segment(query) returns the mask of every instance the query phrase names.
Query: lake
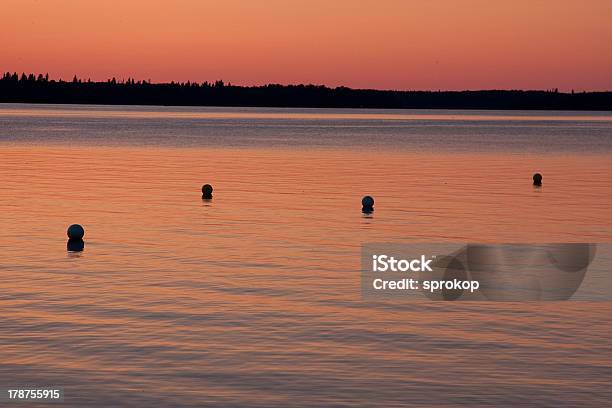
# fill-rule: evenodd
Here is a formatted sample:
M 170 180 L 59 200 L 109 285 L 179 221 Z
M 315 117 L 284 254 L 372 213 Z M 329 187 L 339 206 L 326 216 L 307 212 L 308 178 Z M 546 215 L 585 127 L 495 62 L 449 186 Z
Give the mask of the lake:
M 612 112 L 455 111 L 225 108 L 0 104 L 0 270 L 2 277 L 0 296 L 0 384 L 64 387 L 64 406 L 264 406 L 414 406 L 603 407 L 612 400 L 612 316 L 609 302 L 417 302 L 365 301 L 360 288 L 360 245 L 371 242 L 535 243 L 552 242 L 612 243 Z M 66 227 L 77 222 L 86 229 L 84 252 L 66 252 Z M 361 197 L 368 194 L 376 198 L 374 214 L 361 213 Z M 214 185 L 214 199 L 203 202 L 200 190 L 204 182 Z M 535 171 L 543 174 L 543 187 L 535 190 L 530 179 Z

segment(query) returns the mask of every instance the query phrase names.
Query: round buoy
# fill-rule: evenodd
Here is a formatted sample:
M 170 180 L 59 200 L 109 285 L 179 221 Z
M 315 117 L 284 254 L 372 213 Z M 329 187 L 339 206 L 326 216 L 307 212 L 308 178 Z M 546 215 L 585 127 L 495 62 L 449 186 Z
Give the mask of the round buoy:
M 542 175 L 539 173 L 535 173 L 533 176 L 533 185 L 536 186 L 541 186 L 542 184 Z
M 206 199 L 210 199 L 212 198 L 213 188 L 210 184 L 204 184 L 202 188 L 202 198 Z
M 366 196 L 362 198 L 362 211 L 367 212 L 371 212 L 373 211 L 374 203 L 374 199 L 370 196 Z
M 84 229 L 81 225 L 77 224 L 74 224 L 69 227 L 68 226 L 67 232 L 68 238 L 71 240 L 82 240 L 82 237 L 83 239 L 85 233 Z

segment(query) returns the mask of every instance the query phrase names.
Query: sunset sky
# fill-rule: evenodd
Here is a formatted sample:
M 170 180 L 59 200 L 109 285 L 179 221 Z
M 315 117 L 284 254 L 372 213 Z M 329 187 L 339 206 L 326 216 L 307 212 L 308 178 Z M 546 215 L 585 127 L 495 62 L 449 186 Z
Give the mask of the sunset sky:
M 403 89 L 541 89 L 612 90 L 612 0 L 496 0 L 378 0 L 374 1 L 318 0 L 293 1 L 289 0 L 250 1 L 224 0 L 104 0 L 3 0 L 0 14 L 0 71 L 48 72 L 52 78 L 70 78 L 74 75 L 95 80 L 131 77 L 155 81 L 209 81 L 220 79 L 243 85 L 271 83 L 310 83 L 368 88 Z

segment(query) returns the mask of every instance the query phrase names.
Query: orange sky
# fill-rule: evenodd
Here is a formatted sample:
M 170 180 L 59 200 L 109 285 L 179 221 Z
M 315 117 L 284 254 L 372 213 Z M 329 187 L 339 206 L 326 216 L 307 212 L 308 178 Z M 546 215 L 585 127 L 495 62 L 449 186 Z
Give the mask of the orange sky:
M 243 0 L 104 0 L 2 0 L 0 16 L 0 71 L 49 72 L 51 77 L 71 78 L 74 74 L 95 80 L 130 77 L 160 81 L 199 81 L 221 79 L 237 84 L 288 83 L 318 83 L 372 88 L 417 89 L 559 88 L 565 90 L 612 90 L 612 0 L 379 0 L 375 1 L 341 0 Z

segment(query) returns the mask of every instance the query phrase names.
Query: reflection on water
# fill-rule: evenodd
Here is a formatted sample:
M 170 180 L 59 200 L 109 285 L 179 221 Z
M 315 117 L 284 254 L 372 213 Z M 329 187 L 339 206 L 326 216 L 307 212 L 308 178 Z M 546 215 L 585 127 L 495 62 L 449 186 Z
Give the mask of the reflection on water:
M 85 244 L 83 240 L 81 239 L 69 239 L 67 242 L 67 250 L 71 252 L 80 252 L 84 250 Z
M 503 121 L 595 121 L 612 122 L 612 113 L 604 111 L 539 111 L 535 110 L 521 111 L 488 110 L 402 109 L 354 109 L 338 108 L 334 109 L 304 108 L 273 108 L 172 106 L 174 107 L 124 105 L 120 106 L 109 105 L 31 104 L 0 104 L 0 116 L 14 117 L 23 116 L 30 118 L 59 116 L 59 117 L 138 118 L 189 119 L 286 119 L 290 120 L 303 119 L 320 119 L 324 120 L 351 119 L 368 121 L 377 120 L 420 120 L 443 121 L 451 120 L 466 121 L 480 121 L 484 120 Z
M 360 289 L 360 247 L 363 242 L 611 242 L 612 163 L 609 154 L 552 154 L 413 152 L 400 149 L 267 149 L 257 145 L 251 148 L 108 145 L 92 143 L 28 145 L 25 138 L 0 146 L 0 212 L 1 332 L 0 384 L 63 385 L 66 406 L 334 406 L 607 406 L 611 397 L 612 353 L 610 303 L 569 302 L 531 303 L 391 303 L 363 301 Z M 65 228 L 77 220 L 87 226 L 87 244 L 84 252 L 66 252 Z M 362 214 L 359 202 L 366 193 L 376 198 L 376 213 Z M 215 186 L 214 201 L 201 201 L 201 186 L 207 181 Z M 534 168 L 542 172 L 547 186 L 535 192 L 532 187 Z M 115 131 L 105 121 L 100 134 Z M 2 127 L 0 138 L 10 137 Z
M 287 148 L 366 148 L 372 150 L 382 150 L 466 152 L 490 151 L 543 153 L 564 152 L 612 153 L 612 114 L 606 112 L 480 111 L 307 109 L 116 106 L 0 104 L 0 144 L 87 145 L 153 147 L 165 146 L 169 147 L 264 148 L 268 149 Z

